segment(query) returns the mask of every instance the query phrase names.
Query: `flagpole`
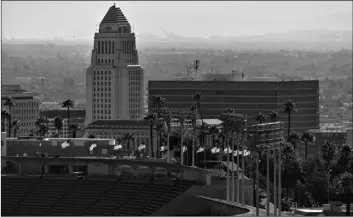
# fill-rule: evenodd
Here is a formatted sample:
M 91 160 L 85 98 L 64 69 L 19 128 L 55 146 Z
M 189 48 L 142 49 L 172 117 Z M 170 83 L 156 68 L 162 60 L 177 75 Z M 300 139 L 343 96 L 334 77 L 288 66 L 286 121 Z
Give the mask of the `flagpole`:
M 278 195 L 278 216 L 281 216 L 281 204 L 282 206 L 281 201 L 282 201 L 281 198 L 281 192 L 282 188 L 281 183 L 282 182 L 281 177 L 282 179 L 281 174 L 281 168 L 282 170 L 281 163 L 282 165 L 281 158 L 281 147 L 279 148 L 278 159 L 278 169 L 279 167 L 278 174 L 278 192 L 279 190 Z
M 267 216 L 270 216 L 270 208 L 269 206 L 270 196 L 271 198 L 270 193 L 270 185 L 269 176 L 270 178 L 269 169 L 269 151 L 270 151 L 267 147 L 266 154 L 266 162 L 267 170 L 266 179 L 267 189 L 267 193 L 266 208 L 267 208 L 266 210 Z
M 230 188 L 229 183 L 230 182 L 229 171 L 228 172 L 229 168 L 229 139 L 227 136 L 226 143 L 226 148 L 227 148 L 226 152 L 227 156 L 226 177 L 227 178 L 226 185 L 227 185 L 226 188 L 226 200 L 229 201 L 230 201 L 230 196 L 229 198 L 230 194 L 229 196 L 230 190 L 229 192 Z
M 256 216 L 259 216 L 259 153 L 260 152 L 256 151 Z
M 240 156 L 239 155 L 239 148 L 240 146 L 239 141 L 240 143 L 239 135 L 241 134 L 237 133 L 236 136 L 237 134 L 236 142 L 237 140 L 237 155 L 238 153 L 237 158 L 237 193 L 236 197 L 237 203 L 240 203 L 240 186 L 239 171 L 239 164 L 240 166 L 239 160 Z
M 232 186 L 231 191 L 231 201 L 233 202 L 239 202 L 238 199 L 238 194 L 237 196 L 237 200 L 235 201 L 235 188 L 234 184 L 235 180 L 234 173 L 235 173 L 234 162 L 234 145 L 236 138 L 235 136 L 234 138 L 234 134 L 235 133 L 231 132 L 231 138 L 232 152 L 231 157 L 232 155 L 232 160 L 231 158 L 232 163 L 231 168 L 232 171 L 231 188 Z M 237 189 L 236 189 L 237 191 L 239 190 Z M 237 187 L 239 187 L 238 185 Z
M 244 176 L 245 168 L 245 157 L 244 140 L 244 134 L 242 133 L 241 141 L 242 157 L 242 196 L 241 194 L 242 200 L 242 206 L 244 206 L 245 200 L 245 180 Z
M 277 149 L 274 149 L 273 151 L 274 167 L 274 195 L 273 193 L 274 197 L 274 216 L 277 216 L 277 202 L 278 204 L 277 195 Z

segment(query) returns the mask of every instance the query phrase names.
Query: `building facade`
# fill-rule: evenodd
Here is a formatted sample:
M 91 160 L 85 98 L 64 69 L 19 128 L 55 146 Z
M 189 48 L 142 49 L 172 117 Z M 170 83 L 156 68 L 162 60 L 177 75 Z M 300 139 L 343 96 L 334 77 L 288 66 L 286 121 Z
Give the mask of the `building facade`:
M 144 84 L 143 79 L 143 70 L 139 64 L 138 53 L 136 49 L 136 44 L 135 35 L 131 30 L 131 26 L 120 9 L 112 5 L 99 25 L 99 30 L 94 37 L 94 44 L 91 57 L 91 64 L 86 73 L 86 125 L 96 120 L 133 120 L 140 119 L 144 110 L 143 101 Z
M 59 136 L 65 138 L 70 138 L 71 136 L 69 134 L 67 109 L 64 108 L 60 109 L 40 110 L 40 116 L 45 116 L 49 121 L 49 129 L 48 133 L 51 134 L 57 134 L 58 132 L 55 126 L 54 121 L 55 117 L 61 117 L 63 120 L 63 127 L 59 132 Z M 74 110 L 70 110 L 70 123 L 76 123 L 82 130 L 76 133 L 76 137 L 83 137 L 84 133 L 85 125 L 85 115 L 86 111 L 83 109 L 72 109 Z
M 16 136 L 27 136 L 30 134 L 31 130 L 35 128 L 35 122 L 39 117 L 39 103 L 40 105 L 39 99 L 36 98 L 37 94 L 33 93 L 26 92 L 26 90 L 22 89 L 20 85 L 2 85 L 1 100 L 2 109 L 6 109 L 6 110 L 10 111 L 11 117 L 11 122 L 18 120 L 20 124 L 19 128 L 16 132 Z M 10 108 L 4 104 L 9 97 L 13 97 L 15 105 Z M 14 136 L 13 131 L 10 136 Z M 6 131 L 9 129 L 6 127 Z
M 130 142 L 132 148 L 137 149 L 139 145 L 143 143 L 146 145 L 146 149 L 149 154 L 150 146 L 150 126 L 148 121 L 140 120 L 97 120 L 87 125 L 86 130 L 86 135 L 94 134 L 97 138 L 104 139 L 116 139 L 122 136 L 127 133 L 131 133 L 134 137 L 134 140 Z M 155 138 L 153 143 L 156 143 Z
M 277 82 L 249 81 L 149 81 L 148 86 L 149 100 L 148 98 L 149 110 L 156 111 L 155 97 L 162 96 L 166 98 L 166 106 L 170 109 L 187 111 L 191 105 L 195 105 L 195 101 L 193 97 L 196 92 L 202 93 L 201 105 L 203 118 L 214 119 L 219 118 L 220 113 L 224 112 L 227 107 L 231 107 L 235 109 L 237 113 L 247 115 L 248 124 L 256 124 L 255 116 L 260 112 L 266 115 L 272 111 L 277 111 L 280 115 L 280 120 L 285 122 L 284 131 L 288 126 L 288 114 L 284 114 L 284 104 L 285 100 L 292 99 L 295 103 L 298 111 L 291 114 L 291 130 L 302 132 L 309 129 L 319 129 L 319 82 L 315 80 L 308 81 L 281 81 Z

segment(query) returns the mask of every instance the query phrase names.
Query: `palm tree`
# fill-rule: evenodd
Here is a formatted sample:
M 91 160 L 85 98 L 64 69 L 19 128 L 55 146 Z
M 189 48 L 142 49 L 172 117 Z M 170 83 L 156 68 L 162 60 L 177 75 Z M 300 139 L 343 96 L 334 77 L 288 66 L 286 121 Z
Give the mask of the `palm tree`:
M 35 125 L 37 127 L 38 127 L 37 133 L 42 136 L 44 137 L 45 135 L 49 130 L 48 126 L 49 122 L 49 120 L 44 116 L 42 116 L 36 120 Z
M 184 155 L 183 147 L 184 141 L 184 133 L 185 123 L 185 119 L 186 115 L 183 112 L 179 111 L 177 115 L 177 117 L 179 121 L 181 129 L 180 148 L 180 164 L 183 165 Z
M 321 148 L 322 156 L 322 157 L 326 163 L 326 170 L 329 170 L 332 162 L 334 159 L 334 158 L 338 151 L 338 148 L 336 143 L 332 141 L 326 140 L 322 146 Z
M 96 138 L 96 135 L 91 133 L 92 134 L 89 134 L 87 138 L 94 139 Z
M 258 114 L 255 118 L 255 119 L 258 123 L 259 124 L 263 124 L 261 123 L 265 121 L 265 117 L 263 113 L 258 113 Z
M 338 187 L 338 192 L 340 196 L 340 198 L 346 205 L 346 216 L 350 216 L 351 212 L 350 208 L 353 196 L 353 174 L 350 172 L 347 171 L 340 175 L 339 179 L 338 177 L 337 189 Z
M 68 122 L 68 126 L 67 124 L 69 131 L 69 136 L 71 135 L 70 128 L 70 108 L 74 108 L 74 101 L 73 101 L 69 99 L 67 100 L 63 102 L 62 101 L 62 106 L 63 108 L 67 108 L 67 114 Z
M 157 117 L 156 121 L 158 122 L 162 121 L 160 120 L 161 118 L 161 109 L 165 107 L 165 103 L 166 99 L 161 96 L 157 96 L 155 99 L 155 102 L 157 106 Z M 159 147 L 161 147 L 161 140 L 162 134 L 161 130 L 162 128 L 161 123 L 158 123 L 159 126 L 157 126 L 158 130 L 157 131 L 159 135 L 158 134 L 159 140 L 159 144 L 156 145 Z M 158 153 L 161 150 L 157 150 Z
M 1 112 L 1 124 L 2 124 L 1 126 L 2 132 L 5 132 L 5 120 L 7 120 L 9 116 L 9 114 L 7 110 L 5 109 L 4 108 Z
M 161 108 L 164 107 L 165 107 L 165 103 L 166 99 L 160 96 L 157 96 L 155 100 L 155 102 L 157 106 L 157 112 L 158 118 L 160 117 L 161 113 Z
M 128 151 L 132 151 L 133 154 L 133 150 L 130 150 L 130 141 L 134 141 L 135 139 L 134 135 L 130 133 L 127 133 L 123 135 L 122 140 L 125 141 L 123 142 L 127 144 L 127 149 Z
M 192 141 L 192 166 L 196 165 L 195 164 L 195 144 L 196 128 L 196 112 L 197 110 L 195 106 L 191 106 L 189 109 L 188 119 L 189 117 L 191 120 L 193 130 Z
M 308 149 L 308 142 L 314 142 L 315 140 L 315 135 L 313 133 L 309 132 L 304 132 L 301 136 L 301 140 L 304 141 L 305 147 L 305 159 L 307 159 Z
M 11 109 L 14 105 L 15 107 L 14 99 L 12 97 L 8 97 L 10 98 L 7 98 L 4 104 L 4 106 L 8 106 L 9 110 L 8 111 L 8 130 L 9 130 L 8 135 L 9 139 L 11 136 L 11 129 L 12 127 L 11 122 L 12 124 L 11 119 Z
M 203 117 L 201 109 L 201 100 L 202 96 L 201 93 L 197 92 L 196 92 L 194 96 L 194 100 L 196 100 L 197 104 L 197 109 L 199 112 L 201 120 L 201 126 L 203 126 Z
M 59 137 L 59 133 L 60 131 L 63 127 L 63 119 L 60 117 L 58 116 L 54 118 L 54 125 L 57 130 L 57 133 Z
M 149 121 L 150 127 L 150 143 L 151 145 L 150 144 L 151 155 L 152 159 L 154 157 L 153 142 L 153 128 L 156 122 L 157 118 L 157 113 L 151 113 L 147 115 L 143 118 L 148 121 Z
M 162 117 L 164 121 L 165 125 L 167 129 L 167 162 L 170 163 L 170 142 L 171 126 L 171 121 L 172 117 L 169 111 L 165 108 L 164 107 L 163 115 Z
M 285 100 L 284 107 L 284 113 L 288 113 L 288 128 L 287 139 L 289 138 L 291 125 L 291 113 L 297 111 L 295 103 L 290 99 L 286 101 Z
M 77 123 L 73 123 L 69 125 L 69 132 L 73 131 L 72 132 L 72 137 L 75 138 L 76 138 L 76 134 L 78 130 L 79 132 L 81 129 Z
M 16 120 L 12 122 L 12 127 L 14 130 L 14 137 L 16 138 L 17 131 L 20 127 L 20 122 L 17 120 Z
M 280 117 L 278 112 L 272 111 L 273 112 L 269 113 L 269 119 L 271 122 L 275 122 L 279 121 Z
M 287 141 L 291 144 L 293 145 L 294 150 L 296 150 L 300 147 L 301 141 L 302 138 L 300 133 L 293 131 L 295 132 L 292 132 L 290 133 L 288 138 Z

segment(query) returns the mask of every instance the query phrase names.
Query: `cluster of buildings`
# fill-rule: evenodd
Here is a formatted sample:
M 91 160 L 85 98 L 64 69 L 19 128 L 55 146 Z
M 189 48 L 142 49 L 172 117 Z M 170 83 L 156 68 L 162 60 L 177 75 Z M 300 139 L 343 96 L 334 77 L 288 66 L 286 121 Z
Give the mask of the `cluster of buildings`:
M 149 146 L 149 123 L 142 118 L 147 113 L 144 107 L 144 70 L 139 64 L 135 33 L 132 32 L 130 24 L 119 7 L 111 6 L 99 26 L 99 30 L 95 33 L 90 65 L 86 73 L 86 110 L 72 110 L 69 117 L 81 126 L 85 131 L 79 137 L 95 134 L 99 138 L 114 138 L 127 132 L 134 133 L 136 144 L 143 142 Z M 201 79 L 193 80 L 148 81 L 148 112 L 156 112 L 157 106 L 154 99 L 158 96 L 166 97 L 166 107 L 172 111 L 182 111 L 187 112 L 191 105 L 195 105 L 194 95 L 197 91 L 202 94 L 201 103 L 202 114 L 205 119 L 219 119 L 220 114 L 228 107 L 234 108 L 237 113 L 246 115 L 250 125 L 256 123 L 255 118 L 258 113 L 268 114 L 272 111 L 277 111 L 284 122 L 284 129 L 285 133 L 288 126 L 288 114 L 284 113 L 284 100 L 292 99 L 295 103 L 298 111 L 291 114 L 291 130 L 301 132 L 312 130 L 320 134 L 319 80 L 267 81 L 249 81 L 240 77 L 236 77 L 231 74 L 223 76 L 219 74 L 215 76 L 201 76 Z M 56 109 L 39 111 L 39 102 L 32 93 L 27 93 L 18 85 L 2 85 L 2 105 L 7 97 L 13 97 L 17 103 L 11 110 L 14 119 L 19 120 L 21 124 L 18 136 L 25 136 L 29 134 L 39 116 L 46 116 L 50 122 L 50 133 L 55 133 L 54 118 L 60 115 L 64 120 L 64 126 L 61 133 L 62 137 L 68 137 L 67 115 L 66 110 Z

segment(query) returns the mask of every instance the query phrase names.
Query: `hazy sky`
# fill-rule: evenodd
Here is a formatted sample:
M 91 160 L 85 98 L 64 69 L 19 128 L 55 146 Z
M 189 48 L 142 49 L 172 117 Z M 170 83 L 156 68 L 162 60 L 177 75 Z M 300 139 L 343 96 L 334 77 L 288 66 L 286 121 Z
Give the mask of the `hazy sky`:
M 310 29 L 317 30 L 352 30 L 352 1 L 330 1 L 326 2 L 320 1 L 311 2 L 307 1 L 270 2 L 232 1 L 225 2 L 217 1 L 196 2 L 186 1 L 179 2 L 175 1 L 142 2 L 134 1 L 116 1 L 116 5 L 120 7 L 129 21 L 134 27 L 136 33 L 146 32 L 151 33 L 157 33 L 163 30 L 186 36 L 236 35 L 243 34 L 254 34 L 270 32 L 281 32 L 293 30 L 306 30 Z M 72 37 L 75 31 L 76 37 L 92 37 L 97 25 L 103 18 L 109 7 L 113 5 L 114 1 L 82 1 L 78 2 L 66 1 L 57 2 L 53 1 L 42 2 L 28 1 L 23 2 L 17 1 L 2 1 L 2 34 L 6 37 L 41 37 Z

